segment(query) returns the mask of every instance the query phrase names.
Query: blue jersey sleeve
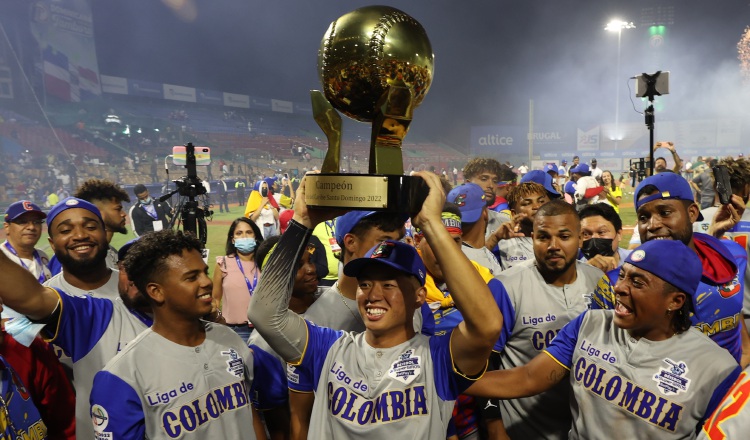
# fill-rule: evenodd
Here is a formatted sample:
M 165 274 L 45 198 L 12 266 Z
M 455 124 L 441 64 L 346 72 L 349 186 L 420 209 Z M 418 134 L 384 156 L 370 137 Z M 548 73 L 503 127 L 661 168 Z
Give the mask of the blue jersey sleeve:
M 56 275 L 62 271 L 62 267 L 61 264 L 57 258 L 54 254 L 49 260 L 47 264 L 48 269 L 50 270 L 51 276 L 55 276 Z
M 698 429 L 700 429 L 703 424 L 714 412 L 721 403 L 723 399 L 727 394 L 742 371 L 741 367 L 738 365 L 720 384 L 714 391 L 704 414 L 699 423 Z
M 306 320 L 308 331 L 308 341 L 304 351 L 303 356 L 299 363 L 295 365 L 290 364 L 293 368 L 287 371 L 288 384 L 289 388 L 295 391 L 304 392 L 314 391 L 321 376 L 321 370 L 329 350 L 335 341 L 341 337 L 344 332 L 317 326 L 311 322 Z
M 130 439 L 145 439 L 145 419 L 140 398 L 134 389 L 120 378 L 107 371 L 100 371 L 94 377 L 93 386 L 90 397 L 91 411 L 91 419 L 94 425 L 95 432 L 102 434 L 96 438 Z
M 420 311 L 422 318 L 422 323 L 421 334 L 428 336 L 431 336 L 435 334 L 435 319 L 429 306 L 426 302 L 421 305 Z
M 267 410 L 287 404 L 288 400 L 287 382 L 285 365 L 279 359 L 254 345 L 249 346 L 253 352 L 253 383 L 251 387 L 251 393 L 253 404 L 258 410 Z
M 435 336 L 430 338 L 430 353 L 432 358 L 435 386 L 438 396 L 445 401 L 450 401 L 454 400 L 465 390 L 475 382 L 481 375 L 481 374 L 474 378 L 469 378 L 464 375 L 455 368 L 450 348 L 451 333 L 441 336 Z
M 507 291 L 501 281 L 497 279 L 493 279 L 486 283 L 503 317 L 503 324 L 499 338 L 493 347 L 493 351 L 500 352 L 504 349 L 505 345 L 512 334 L 514 325 L 516 319 L 515 314 L 515 310 Z
M 112 317 L 114 305 L 111 300 L 87 296 L 81 297 L 68 295 L 63 292 L 57 291 L 60 298 L 60 317 L 57 323 L 48 324 L 45 331 L 50 337 L 48 340 L 61 348 L 71 357 L 72 361 L 76 362 L 88 354 L 97 343 L 109 325 Z
M 583 313 L 564 326 L 552 341 L 548 347 L 544 350 L 556 360 L 561 365 L 569 369 L 572 364 L 572 357 L 577 343 L 580 327 L 588 312 L 584 311 Z

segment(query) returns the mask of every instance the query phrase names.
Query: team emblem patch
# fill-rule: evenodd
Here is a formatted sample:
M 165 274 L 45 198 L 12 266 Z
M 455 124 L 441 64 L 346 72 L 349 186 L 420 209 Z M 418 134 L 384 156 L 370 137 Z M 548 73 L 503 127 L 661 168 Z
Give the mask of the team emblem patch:
M 665 357 L 664 362 L 668 364 L 669 368 L 660 368 L 660 370 L 653 378 L 661 392 L 666 395 L 676 395 L 682 392 L 686 392 L 689 388 L 691 380 L 686 377 L 688 370 L 687 365 L 683 362 L 677 362 Z
M 99 439 L 106 439 L 108 433 L 104 433 L 104 432 L 108 425 L 108 421 L 109 417 L 107 412 L 105 408 L 100 405 L 96 404 L 91 407 L 91 415 L 94 431 L 97 433 L 96 438 Z
M 645 258 L 646 254 L 644 250 L 636 250 L 631 254 L 630 259 L 631 261 L 638 262 L 642 261 Z
M 74 206 L 78 204 L 79 203 L 78 200 L 72 199 L 68 200 L 67 200 L 65 204 L 68 206 Z
M 235 376 L 239 378 L 244 378 L 244 361 L 236 350 L 231 348 L 227 351 L 222 351 L 220 354 L 229 358 L 226 362 L 227 362 L 228 367 L 226 371 Z
M 417 378 L 421 372 L 420 357 L 413 355 L 413 350 L 410 349 L 401 354 L 396 362 L 392 364 L 392 367 L 389 371 L 389 376 L 393 378 L 401 381 L 405 384 L 409 384 Z
M 707 223 L 702 223 L 700 226 L 700 228 L 703 230 L 701 231 L 707 232 L 709 228 L 709 224 Z
M 373 252 L 370 258 L 388 258 L 391 254 L 395 248 L 395 244 L 388 242 L 381 242 L 377 248 Z
M 724 298 L 729 298 L 740 292 L 741 284 L 737 275 L 733 280 L 719 287 L 719 294 Z

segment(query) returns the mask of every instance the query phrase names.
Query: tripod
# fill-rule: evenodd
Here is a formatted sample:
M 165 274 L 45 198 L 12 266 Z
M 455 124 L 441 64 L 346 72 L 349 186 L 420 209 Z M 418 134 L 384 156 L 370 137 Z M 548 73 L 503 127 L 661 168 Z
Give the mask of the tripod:
M 201 203 L 194 198 L 180 196 L 177 204 L 175 208 L 175 213 L 169 223 L 169 228 L 175 228 L 179 229 L 181 225 L 184 232 L 191 233 L 199 239 L 204 246 L 207 241 L 207 235 L 206 212 L 210 217 L 211 213 L 209 209 L 209 201 L 207 195 L 199 196 Z M 175 194 L 178 190 L 169 195 Z
M 186 160 L 187 176 L 173 182 L 178 186 L 175 190 L 159 198 L 159 202 L 170 198 L 176 194 L 180 196 L 168 228 L 177 228 L 181 225 L 184 232 L 193 234 L 205 246 L 207 239 L 207 227 L 205 218 L 212 215 L 206 189 L 203 185 L 201 179 L 197 177 L 196 162 L 193 143 L 187 143 L 186 148 Z M 202 201 L 202 205 L 197 201 L 199 197 Z

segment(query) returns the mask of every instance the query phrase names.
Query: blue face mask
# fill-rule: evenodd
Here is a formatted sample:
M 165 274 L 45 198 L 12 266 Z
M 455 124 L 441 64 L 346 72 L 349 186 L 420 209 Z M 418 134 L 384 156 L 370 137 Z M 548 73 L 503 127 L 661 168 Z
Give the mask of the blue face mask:
M 142 200 L 142 204 L 149 205 L 147 204 L 152 204 L 150 203 L 154 200 L 150 197 L 147 198 Z
M 256 242 L 254 238 L 235 238 L 234 241 L 235 248 L 241 253 L 246 254 L 253 252 L 256 248 Z

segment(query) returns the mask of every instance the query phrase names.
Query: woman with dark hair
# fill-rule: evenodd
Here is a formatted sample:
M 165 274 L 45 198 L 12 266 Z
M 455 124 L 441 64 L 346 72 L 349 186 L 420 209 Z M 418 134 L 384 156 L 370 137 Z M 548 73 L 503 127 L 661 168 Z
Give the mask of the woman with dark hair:
M 225 250 L 226 256 L 216 256 L 216 267 L 214 271 L 213 288 L 213 297 L 215 301 L 221 303 L 221 311 L 228 326 L 234 330 L 243 340 L 247 341 L 253 328 L 247 319 L 247 310 L 251 297 L 258 282 L 260 272 L 256 266 L 254 260 L 255 251 L 263 240 L 262 234 L 258 226 L 251 220 L 243 216 L 233 221 L 228 232 Z
M 606 196 L 606 203 L 612 206 L 619 215 L 619 207 L 622 197 L 622 191 L 620 187 L 615 182 L 613 174 L 608 170 L 603 171 L 601 178 L 603 186 L 605 187 L 604 195 Z

